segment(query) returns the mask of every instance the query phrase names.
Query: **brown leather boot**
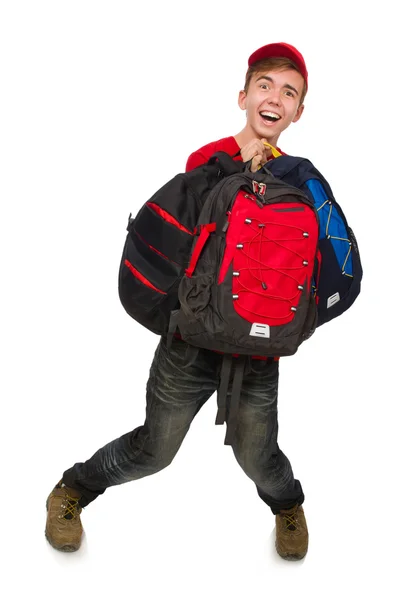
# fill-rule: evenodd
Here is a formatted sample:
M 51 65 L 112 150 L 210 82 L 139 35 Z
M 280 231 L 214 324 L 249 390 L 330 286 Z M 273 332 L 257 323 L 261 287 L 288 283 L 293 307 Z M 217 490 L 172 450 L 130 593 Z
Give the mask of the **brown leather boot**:
M 300 560 L 306 555 L 308 548 L 308 531 L 304 512 L 302 506 L 295 505 L 292 509 L 282 510 L 276 516 L 276 550 L 281 557 L 287 560 Z
M 66 552 L 72 552 L 78 550 L 80 546 L 83 530 L 80 518 L 81 508 L 78 503 L 81 494 L 75 490 L 66 486 L 60 481 L 50 494 L 47 500 L 47 519 L 45 533 L 47 540 L 55 549 Z

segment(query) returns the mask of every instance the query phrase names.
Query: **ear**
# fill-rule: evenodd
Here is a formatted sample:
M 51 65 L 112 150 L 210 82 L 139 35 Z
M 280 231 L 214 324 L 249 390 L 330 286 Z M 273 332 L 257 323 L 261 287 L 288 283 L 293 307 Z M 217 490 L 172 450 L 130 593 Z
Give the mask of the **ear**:
M 246 99 L 247 95 L 245 91 L 243 90 L 242 89 L 239 93 L 238 100 L 238 104 L 240 108 L 240 109 L 245 110 L 246 108 Z
M 302 114 L 304 109 L 304 105 L 301 105 L 297 110 L 297 112 L 293 120 L 292 121 L 293 123 L 297 122 L 300 118 Z

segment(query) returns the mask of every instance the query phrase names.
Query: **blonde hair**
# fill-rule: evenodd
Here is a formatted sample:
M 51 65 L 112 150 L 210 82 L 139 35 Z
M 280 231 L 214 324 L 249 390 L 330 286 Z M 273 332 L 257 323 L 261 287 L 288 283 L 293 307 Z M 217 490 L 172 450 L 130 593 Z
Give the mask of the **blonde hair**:
M 280 70 L 292 69 L 300 73 L 299 69 L 295 63 L 289 59 L 281 57 L 275 57 L 273 58 L 268 58 L 258 61 L 248 68 L 246 75 L 244 89 L 245 93 L 247 93 L 252 77 L 256 74 L 266 72 L 273 70 Z M 307 92 L 307 85 L 305 80 L 299 105 L 302 105 Z

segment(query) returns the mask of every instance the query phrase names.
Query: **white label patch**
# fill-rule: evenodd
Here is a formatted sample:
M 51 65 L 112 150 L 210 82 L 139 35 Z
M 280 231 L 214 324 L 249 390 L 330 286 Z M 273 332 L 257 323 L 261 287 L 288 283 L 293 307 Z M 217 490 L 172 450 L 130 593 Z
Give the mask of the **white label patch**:
M 329 308 L 335 304 L 339 301 L 340 301 L 340 297 L 339 293 L 335 293 L 334 295 L 330 296 L 327 300 L 327 308 Z
M 253 336 L 259 337 L 270 338 L 270 329 L 269 325 L 257 323 L 253 323 L 251 328 L 250 335 Z

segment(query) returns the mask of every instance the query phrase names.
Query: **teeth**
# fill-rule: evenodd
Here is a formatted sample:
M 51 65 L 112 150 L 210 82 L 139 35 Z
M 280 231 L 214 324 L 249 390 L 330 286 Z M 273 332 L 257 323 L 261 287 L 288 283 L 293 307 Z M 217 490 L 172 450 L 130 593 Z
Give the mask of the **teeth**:
M 266 116 L 277 119 L 277 120 L 281 118 L 280 116 L 272 112 L 268 111 L 264 111 L 260 113 L 262 117 L 263 116 Z

